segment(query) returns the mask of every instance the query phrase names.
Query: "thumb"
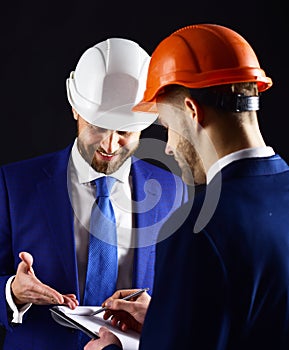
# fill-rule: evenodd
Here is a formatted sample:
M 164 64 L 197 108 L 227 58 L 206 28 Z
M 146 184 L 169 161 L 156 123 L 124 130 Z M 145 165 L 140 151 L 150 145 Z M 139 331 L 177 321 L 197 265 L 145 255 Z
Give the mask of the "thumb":
M 26 268 L 29 274 L 30 271 L 33 275 L 34 273 L 32 266 L 33 262 L 33 257 L 30 253 L 26 252 L 20 252 L 19 255 L 20 259 L 26 264 Z
M 107 327 L 103 326 L 100 327 L 98 332 L 100 337 L 102 337 L 111 332 L 109 330 Z

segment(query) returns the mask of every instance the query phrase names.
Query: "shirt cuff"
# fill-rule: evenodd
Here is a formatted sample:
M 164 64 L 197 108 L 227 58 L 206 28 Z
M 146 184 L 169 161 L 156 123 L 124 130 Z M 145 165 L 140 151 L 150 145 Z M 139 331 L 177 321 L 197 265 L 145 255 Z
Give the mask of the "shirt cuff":
M 23 305 L 19 310 L 14 302 L 11 291 L 11 284 L 15 276 L 12 276 L 7 280 L 5 292 L 6 296 L 6 300 L 9 306 L 13 313 L 12 318 L 12 320 L 9 320 L 10 322 L 15 323 L 22 323 L 23 316 L 27 310 L 31 307 L 32 303 L 28 303 Z

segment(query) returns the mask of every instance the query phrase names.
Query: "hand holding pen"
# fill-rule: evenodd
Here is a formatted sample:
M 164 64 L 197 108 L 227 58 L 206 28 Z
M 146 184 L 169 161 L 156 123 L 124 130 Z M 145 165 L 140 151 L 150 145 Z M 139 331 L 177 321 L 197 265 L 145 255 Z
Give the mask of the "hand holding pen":
M 141 330 L 148 307 L 151 299 L 150 295 L 145 292 L 149 289 L 123 289 L 117 291 L 102 304 L 103 307 L 105 307 L 106 311 L 103 317 L 104 319 L 108 319 L 112 316 L 111 323 L 112 325 L 119 328 L 124 331 L 131 329 L 141 332 Z
M 149 288 L 142 288 L 144 289 L 139 289 L 131 293 L 127 294 L 126 296 L 120 298 L 120 299 L 125 300 L 131 300 L 138 296 L 144 292 L 149 290 Z M 89 314 L 91 316 L 95 315 L 107 310 L 109 308 L 105 306 L 105 302 L 106 303 L 108 299 L 106 301 L 102 303 L 102 305 L 103 307 Z M 126 292 L 130 291 L 132 290 L 123 290 Z M 114 295 L 109 298 L 111 298 L 116 294 L 112 294 Z

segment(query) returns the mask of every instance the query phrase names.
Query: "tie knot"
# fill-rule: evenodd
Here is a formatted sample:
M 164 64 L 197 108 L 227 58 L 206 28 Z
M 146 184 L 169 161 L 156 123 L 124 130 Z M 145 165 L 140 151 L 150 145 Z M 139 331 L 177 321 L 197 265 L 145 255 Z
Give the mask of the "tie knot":
M 117 180 L 113 177 L 108 176 L 104 176 L 100 178 L 95 180 L 96 188 L 96 197 L 108 197 L 112 188 L 113 185 L 116 181 Z

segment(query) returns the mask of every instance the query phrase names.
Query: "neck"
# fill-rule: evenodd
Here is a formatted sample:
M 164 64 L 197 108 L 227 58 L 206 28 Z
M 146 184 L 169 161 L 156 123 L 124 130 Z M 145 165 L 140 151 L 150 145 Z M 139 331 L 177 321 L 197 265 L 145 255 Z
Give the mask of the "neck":
M 209 167 L 219 159 L 234 152 L 249 148 L 261 147 L 266 146 L 265 142 L 260 131 L 257 119 L 256 112 L 248 112 L 241 115 L 223 115 L 212 118 L 213 122 L 209 123 L 206 129 L 207 134 L 212 142 L 215 152 L 209 151 L 208 146 L 212 149 L 212 146 L 207 143 L 207 147 L 204 152 L 206 156 L 206 163 L 205 168 L 207 172 Z

